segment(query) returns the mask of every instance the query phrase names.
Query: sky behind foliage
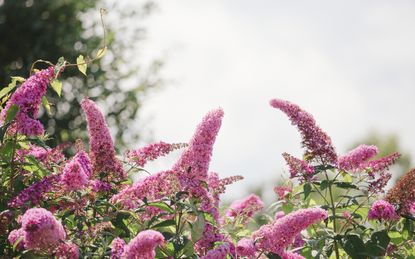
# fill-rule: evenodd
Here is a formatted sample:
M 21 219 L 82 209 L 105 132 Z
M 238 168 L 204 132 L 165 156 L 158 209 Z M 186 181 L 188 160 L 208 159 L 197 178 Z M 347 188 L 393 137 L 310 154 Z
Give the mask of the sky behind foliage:
M 410 152 L 415 159 L 415 148 L 415 72 L 415 3 L 411 1 L 257 1 L 232 0 L 223 1 L 168 0 L 159 2 L 159 8 L 148 21 L 148 40 L 143 59 L 164 56 L 166 64 L 163 76 L 172 83 L 147 100 L 143 114 L 151 114 L 150 126 L 154 132 L 154 139 L 175 142 L 187 141 L 191 136 L 196 125 L 208 110 L 221 106 L 225 111 L 224 122 L 216 143 L 211 169 L 223 176 L 242 174 L 246 179 L 241 183 L 235 184 L 228 192 L 230 197 L 241 197 L 248 186 L 278 177 L 282 171 L 287 171 L 281 155 L 284 151 L 300 157 L 300 136 L 284 115 L 267 104 L 270 98 L 282 98 L 294 102 L 313 114 L 318 123 L 331 137 L 339 153 L 343 154 L 350 145 L 373 129 L 385 133 L 395 133 L 399 135 L 403 148 Z M 154 166 L 154 170 L 166 167 L 174 158 L 170 157 Z

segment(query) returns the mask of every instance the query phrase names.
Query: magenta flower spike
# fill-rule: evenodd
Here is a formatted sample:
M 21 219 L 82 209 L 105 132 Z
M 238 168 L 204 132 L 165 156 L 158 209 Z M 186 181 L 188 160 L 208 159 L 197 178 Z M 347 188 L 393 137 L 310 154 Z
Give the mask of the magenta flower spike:
M 0 114 L 0 122 L 2 125 L 8 111 L 12 105 L 18 106 L 19 110 L 15 118 L 15 122 L 10 126 L 9 130 L 12 132 L 16 132 L 25 135 L 33 136 L 34 135 L 42 135 L 44 131 L 43 125 L 36 119 L 42 99 L 46 92 L 49 83 L 54 76 L 54 67 L 50 67 L 36 73 L 27 79 L 13 94 Z
M 125 179 L 126 175 L 121 163 L 116 157 L 113 141 L 105 119 L 100 109 L 96 104 L 96 103 L 88 99 L 83 99 L 81 102 L 81 106 L 85 113 L 87 122 L 87 127 L 90 140 L 90 157 L 93 165 L 94 173 L 107 172 L 117 173 L 116 178 Z
M 311 156 L 320 158 L 322 162 L 331 164 L 335 164 L 337 161 L 337 155 L 334 147 L 330 138 L 322 129 L 317 126 L 315 121 L 312 115 L 307 112 L 303 110 L 297 105 L 284 100 L 276 99 L 270 100 L 270 105 L 275 108 L 279 109 L 287 115 L 291 121 L 293 125 L 296 125 L 302 136 L 302 144 L 306 149 L 306 155 L 311 155 Z

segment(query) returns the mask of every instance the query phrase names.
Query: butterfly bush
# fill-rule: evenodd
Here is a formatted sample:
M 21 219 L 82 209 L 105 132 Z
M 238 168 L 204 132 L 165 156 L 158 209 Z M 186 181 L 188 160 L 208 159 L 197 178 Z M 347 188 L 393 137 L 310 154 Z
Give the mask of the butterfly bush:
M 47 134 L 37 117 L 41 103 L 54 91 L 46 91 L 52 80 L 59 80 L 62 63 L 33 74 L 9 94 L 0 96 L 2 108 L 0 115 L 0 188 L 0 254 L 10 258 L 110 258 L 114 259 L 137 258 L 143 259 L 164 258 L 247 259 L 282 258 L 413 258 L 415 207 L 415 169 L 411 170 L 394 184 L 388 184 L 400 154 L 396 152 L 383 157 L 376 157 L 380 151 L 376 146 L 363 144 L 344 154 L 339 154 L 328 134 L 320 128 L 312 115 L 296 104 L 280 99 L 271 99 L 270 105 L 284 113 L 301 134 L 302 154 L 282 154 L 288 174 L 272 186 L 273 196 L 270 201 L 261 196 L 262 190 L 248 195 L 237 193 L 240 198 L 233 202 L 222 199 L 228 186 L 242 180 L 242 175 L 222 177 L 222 172 L 211 171 L 210 163 L 214 156 L 214 146 L 224 118 L 224 111 L 220 108 L 210 111 L 202 118 L 190 140 L 183 144 L 181 139 L 171 144 L 162 141 L 140 147 L 132 143 L 133 149 L 118 153 L 101 108 L 92 99 L 84 98 L 80 103 L 85 116 L 89 140 L 84 143 L 80 140 L 51 147 L 46 144 Z M 172 167 L 154 172 L 146 168 L 148 162 L 168 156 L 175 150 L 179 157 Z

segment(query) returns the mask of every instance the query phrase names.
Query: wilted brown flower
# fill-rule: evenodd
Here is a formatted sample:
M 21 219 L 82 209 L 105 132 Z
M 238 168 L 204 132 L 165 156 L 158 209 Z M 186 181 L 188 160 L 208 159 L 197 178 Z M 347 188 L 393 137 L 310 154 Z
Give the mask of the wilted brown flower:
M 394 187 L 389 190 L 385 198 L 385 200 L 394 205 L 397 206 L 398 213 L 402 214 L 406 214 L 410 211 L 412 203 L 415 202 L 415 168 L 414 168 L 408 172 L 398 180 Z

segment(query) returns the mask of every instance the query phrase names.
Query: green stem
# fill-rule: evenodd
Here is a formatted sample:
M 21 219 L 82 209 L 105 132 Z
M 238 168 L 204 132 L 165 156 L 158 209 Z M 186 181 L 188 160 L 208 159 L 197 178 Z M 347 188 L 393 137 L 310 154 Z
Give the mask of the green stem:
M 333 219 L 333 229 L 335 237 L 337 235 L 336 216 L 336 207 L 334 203 L 333 193 L 332 188 L 332 184 L 329 180 L 329 177 L 328 176 L 326 171 L 325 174 L 327 181 L 329 181 L 329 186 L 328 185 L 329 191 L 331 208 Z M 339 252 L 338 243 L 337 245 L 337 241 L 334 237 L 334 249 L 336 257 L 336 259 L 340 259 Z M 338 176 L 337 174 L 336 177 Z

